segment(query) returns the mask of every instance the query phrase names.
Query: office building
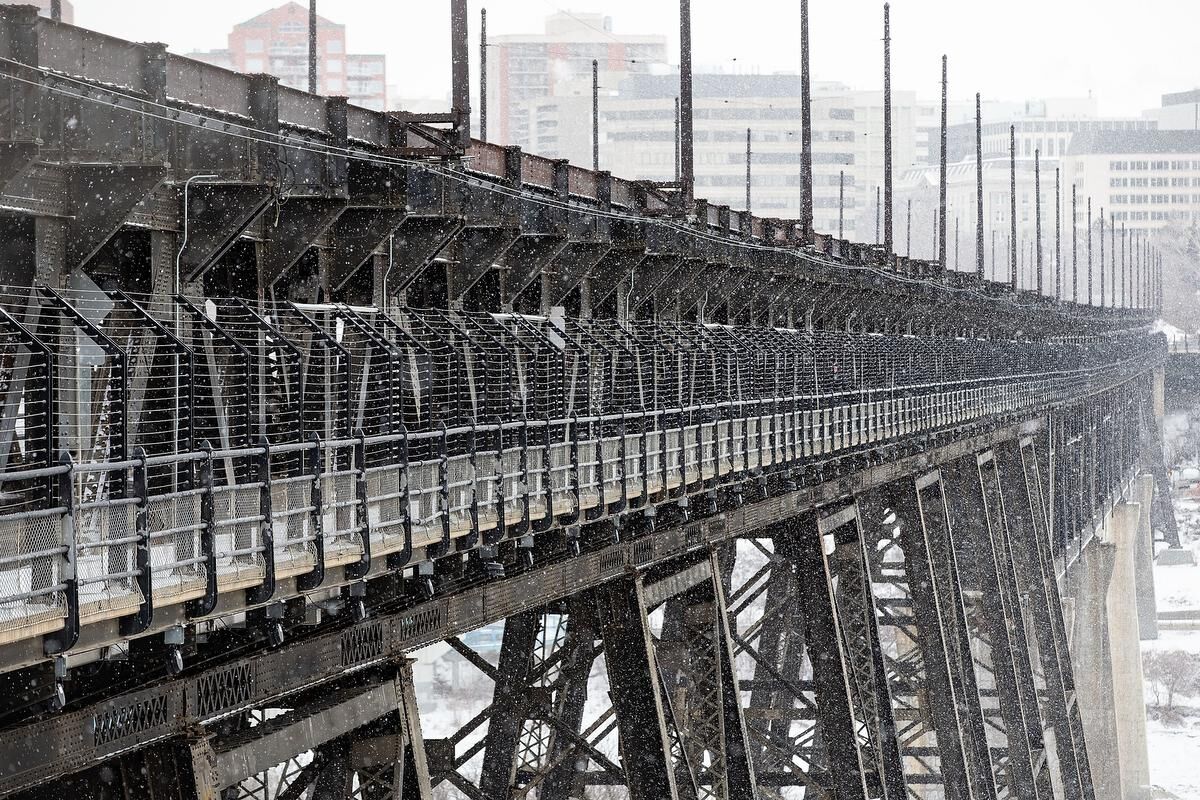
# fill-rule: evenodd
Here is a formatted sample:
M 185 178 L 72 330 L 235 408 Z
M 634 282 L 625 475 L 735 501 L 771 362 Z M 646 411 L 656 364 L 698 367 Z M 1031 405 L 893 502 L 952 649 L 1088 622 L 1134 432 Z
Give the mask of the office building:
M 797 217 L 800 209 L 800 78 L 793 74 L 755 75 L 697 74 L 693 80 L 696 196 L 738 209 L 745 208 L 746 133 L 750 129 L 752 156 L 752 209 L 765 216 Z M 841 208 L 843 234 L 849 238 L 873 241 L 875 193 L 883 177 L 883 107 L 881 91 L 856 91 L 837 83 L 816 82 L 813 86 L 814 225 L 819 232 L 837 233 Z M 602 94 L 600 101 L 600 167 L 617 175 L 666 182 L 675 179 L 675 106 L 679 76 L 638 74 L 623 79 L 615 94 Z M 591 118 L 590 85 L 570 95 L 526 101 L 517 106 L 522 125 L 530 131 L 526 146 L 532 151 L 586 165 L 591 164 L 591 126 L 578 123 Z M 916 162 L 917 101 L 913 93 L 900 91 L 893 94 L 894 162 L 897 173 Z

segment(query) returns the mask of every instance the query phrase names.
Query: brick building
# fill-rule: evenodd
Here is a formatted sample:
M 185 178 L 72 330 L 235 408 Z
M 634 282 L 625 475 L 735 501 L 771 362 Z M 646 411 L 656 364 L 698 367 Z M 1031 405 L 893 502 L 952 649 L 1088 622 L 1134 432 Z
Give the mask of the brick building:
M 268 73 L 278 76 L 282 85 L 307 90 L 308 82 L 308 7 L 296 2 L 289 2 L 236 25 L 229 34 L 226 49 L 189 53 L 189 57 L 245 73 Z M 318 61 L 318 94 L 333 96 L 346 96 L 352 104 L 375 110 L 384 110 L 386 103 L 386 67 L 384 54 L 347 54 L 345 26 L 318 16 L 317 27 Z

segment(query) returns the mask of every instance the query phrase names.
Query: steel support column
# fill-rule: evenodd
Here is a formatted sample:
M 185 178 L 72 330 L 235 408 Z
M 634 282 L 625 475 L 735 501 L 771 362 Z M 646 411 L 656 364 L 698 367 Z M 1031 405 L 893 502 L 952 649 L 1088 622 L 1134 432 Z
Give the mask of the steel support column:
M 998 796 L 991 769 L 988 746 L 967 633 L 962 602 L 957 589 L 957 573 L 948 542 L 949 519 L 941 472 L 935 471 L 918 478 L 910 489 L 906 482 L 893 496 L 914 610 L 921 634 L 922 657 L 926 668 L 931 697 L 943 698 L 946 702 L 931 701 L 934 721 L 941 746 L 953 741 L 962 742 L 962 764 L 957 763 L 957 748 L 942 750 L 945 784 L 957 787 L 958 797 L 976 800 L 992 800 Z
M 663 696 L 642 581 L 639 576 L 609 582 L 595 591 L 598 621 L 606 653 L 619 655 L 606 657 L 612 699 L 619 726 L 622 763 L 628 784 L 631 800 L 679 800 L 675 777 L 671 768 L 672 754 L 665 712 L 666 702 Z
M 1012 563 L 1024 592 L 1028 594 L 1030 626 L 1037 644 L 1037 655 L 1045 681 L 1043 711 L 1048 731 L 1052 736 L 1046 746 L 1054 753 L 1061 786 L 1067 800 L 1090 800 L 1094 797 L 1080 714 L 1076 699 L 1072 664 L 1068 648 L 1065 624 L 1051 550 L 1050 529 L 1035 443 L 1031 437 L 1026 437 L 1015 448 L 1010 446 L 1000 460 L 1000 478 L 1010 498 L 1009 502 Z

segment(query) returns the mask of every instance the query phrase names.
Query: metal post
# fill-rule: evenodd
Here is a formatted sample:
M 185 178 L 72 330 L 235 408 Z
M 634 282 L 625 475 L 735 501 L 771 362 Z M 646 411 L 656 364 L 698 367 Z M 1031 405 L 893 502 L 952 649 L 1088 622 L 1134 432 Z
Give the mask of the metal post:
M 1061 271 L 1061 199 L 1060 170 L 1056 167 L 1055 172 L 1055 257 L 1055 301 L 1061 301 L 1062 288 Z
M 976 270 L 977 276 L 982 283 L 984 276 L 984 203 L 982 145 L 981 95 L 977 92 L 976 99 L 976 146 L 977 166 L 976 170 L 977 210 L 976 253 Z
M 1102 309 L 1106 304 L 1105 256 L 1104 249 L 1104 237 L 1105 229 L 1103 208 L 1101 207 L 1099 213 L 1099 280 L 1099 304 Z
M 694 142 L 692 80 L 692 58 L 690 0 L 680 0 L 680 117 L 681 139 L 680 159 L 681 179 L 680 193 L 683 203 L 685 214 L 691 211 L 694 194 Z
M 680 99 L 676 97 L 674 103 L 675 116 L 674 151 L 674 179 L 676 184 L 680 185 L 680 162 L 681 132 L 680 109 Z
M 881 187 L 877 186 L 876 211 L 875 245 L 879 245 L 881 241 L 880 237 L 881 217 L 882 206 L 881 201 Z
M 480 128 L 479 137 L 481 141 L 487 141 L 488 135 L 488 102 L 487 93 L 488 89 L 487 82 L 488 73 L 487 58 L 487 14 L 486 9 L 481 9 L 480 58 Z
M 940 148 L 940 178 L 937 252 L 939 264 L 944 272 L 946 267 L 947 219 L 947 152 L 948 96 L 948 64 L 947 55 L 942 56 L 942 88 L 941 111 Z
M 745 204 L 746 211 L 749 213 L 752 207 L 752 195 L 751 191 L 752 181 L 752 171 L 751 167 L 752 159 L 751 128 L 747 128 L 746 135 L 746 170 L 745 193 L 746 197 Z
M 802 243 L 807 244 L 812 242 L 813 228 L 813 182 L 812 159 L 811 106 L 811 82 L 809 59 L 809 33 L 808 0 L 801 0 L 801 103 L 802 129 L 801 175 L 802 188 L 801 211 Z
M 843 240 L 844 218 L 844 169 L 839 172 L 839 205 L 838 228 L 838 238 Z
M 1016 215 L 1017 211 L 1016 194 L 1016 183 L 1015 160 L 1016 156 L 1015 133 L 1015 125 L 1010 127 L 1010 265 L 1010 282 L 1012 291 L 1017 291 L 1018 285 L 1017 268 L 1017 228 Z
M 1040 150 L 1035 150 L 1035 240 L 1036 288 L 1039 297 L 1043 292 L 1043 267 L 1041 203 L 1040 184 Z
M 1117 286 L 1116 250 L 1115 235 L 1116 228 L 1115 223 L 1115 212 L 1110 212 L 1110 223 L 1109 227 L 1110 235 L 1111 286 L 1111 306 L 1115 308 L 1118 307 L 1117 297 L 1118 293 Z
M 469 146 L 471 140 L 468 30 L 467 0 L 451 0 L 450 8 L 451 15 L 452 108 L 458 138 L 457 145 L 464 150 Z
M 1092 260 L 1092 217 L 1091 198 L 1089 196 L 1087 204 L 1087 297 L 1089 306 L 1093 304 L 1093 283 Z
M 310 0 L 309 5 L 308 55 L 308 92 L 315 95 L 318 89 L 317 40 L 317 0 Z
M 940 213 L 935 211 L 932 229 L 933 234 L 932 251 L 932 260 L 936 261 L 940 264 L 945 260 L 941 258 L 941 250 L 939 247 L 939 227 Z
M 1072 198 L 1071 202 L 1072 220 L 1071 232 L 1072 240 L 1072 292 L 1071 301 L 1078 304 L 1078 274 L 1077 251 L 1077 187 L 1073 182 L 1072 187 Z
M 1121 268 L 1121 299 L 1122 307 L 1127 307 L 1131 294 L 1128 290 L 1128 286 L 1127 277 L 1128 273 L 1127 266 L 1127 252 L 1129 239 L 1127 233 L 1126 225 L 1123 222 L 1122 227 Z
M 956 214 L 955 220 L 954 251 L 954 266 L 955 270 L 959 270 L 959 219 Z
M 884 91 L 883 104 L 884 126 L 884 249 L 887 256 L 891 259 L 894 249 L 892 208 L 893 198 L 892 173 L 892 138 L 891 105 L 890 52 L 890 4 L 884 3 Z
M 912 215 L 912 201 L 910 197 L 907 202 L 906 244 L 906 257 L 911 257 L 911 237 Z
M 1147 232 L 1141 232 L 1141 246 L 1139 256 L 1139 260 L 1141 272 L 1141 291 L 1142 307 L 1148 311 L 1151 307 L 1151 299 L 1149 293 L 1149 242 Z
M 592 157 L 594 171 L 599 171 L 599 93 L 598 70 L 598 61 L 593 58 L 592 65 Z
M 1141 277 L 1140 248 L 1140 244 L 1138 240 L 1138 231 L 1135 229 L 1131 238 L 1131 252 L 1133 287 L 1135 308 L 1141 310 L 1142 306 Z
M 991 280 L 995 282 L 996 276 L 996 231 L 994 228 L 991 232 Z

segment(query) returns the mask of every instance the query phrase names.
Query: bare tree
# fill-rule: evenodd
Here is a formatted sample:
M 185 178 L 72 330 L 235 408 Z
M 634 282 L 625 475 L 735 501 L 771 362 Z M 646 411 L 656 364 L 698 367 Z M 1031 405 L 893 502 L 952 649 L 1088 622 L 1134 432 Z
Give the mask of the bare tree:
M 1191 696 L 1200 692 L 1200 654 L 1178 650 L 1149 651 L 1143 655 L 1144 675 L 1151 683 L 1155 698 L 1155 705 L 1169 711 L 1174 711 L 1176 696 Z

